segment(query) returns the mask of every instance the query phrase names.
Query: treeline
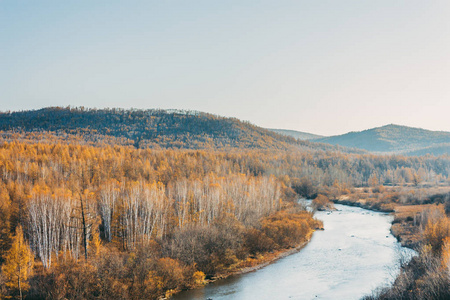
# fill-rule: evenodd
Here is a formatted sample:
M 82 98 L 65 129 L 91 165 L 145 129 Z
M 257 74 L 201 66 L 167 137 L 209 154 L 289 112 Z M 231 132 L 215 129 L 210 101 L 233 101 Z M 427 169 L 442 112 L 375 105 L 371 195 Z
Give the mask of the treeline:
M 57 136 L 61 136 L 69 134 L 85 138 L 89 141 L 100 140 L 104 137 L 107 142 L 109 137 L 123 139 L 122 142 L 133 141 L 133 145 L 137 148 L 173 148 L 196 149 L 229 148 L 286 149 L 296 145 L 308 145 L 308 142 L 301 142 L 293 139 L 233 118 L 227 118 L 205 113 L 192 111 L 151 109 L 153 110 L 96 109 L 52 107 L 33 111 L 11 112 L 0 113 L 0 129 L 7 134 L 14 132 L 24 133 L 37 132 L 51 133 Z
M 156 149 L 218 149 L 255 149 L 321 151 L 341 151 L 351 153 L 364 153 L 363 150 L 343 148 L 343 147 L 300 140 L 256 126 L 246 121 L 241 121 L 235 118 L 228 118 L 202 112 L 178 110 L 149 109 L 145 110 L 135 109 L 96 109 L 64 107 L 50 107 L 37 110 L 14 112 L 0 112 L 0 137 L 9 141 L 30 141 L 34 142 L 43 140 L 61 142 L 74 141 L 85 144 L 98 146 L 109 145 L 128 145 L 143 149 L 149 148 Z
M 227 151 L 209 150 L 190 151 L 186 150 L 158 150 L 142 149 L 138 150 L 128 147 L 113 146 L 89 147 L 76 144 L 72 145 L 57 143 L 48 144 L 17 142 L 5 142 L 0 147 L 0 172 L 5 179 L 29 181 L 33 184 L 39 180 L 50 181 L 59 186 L 67 182 L 82 181 L 84 185 L 89 180 L 96 186 L 110 179 L 121 180 L 125 177 L 131 180 L 144 179 L 149 182 L 159 181 L 164 184 L 180 178 L 202 178 L 211 173 L 222 176 L 232 173 L 242 173 L 256 176 L 261 175 L 273 175 L 283 180 L 286 186 L 291 186 L 300 192 L 309 185 L 316 189 L 322 186 L 331 186 L 336 183 L 349 187 L 374 186 L 378 184 L 387 185 L 419 184 L 423 183 L 436 184 L 447 184 L 450 172 L 450 156 L 432 157 L 407 157 L 398 155 L 382 156 L 367 154 L 361 155 L 336 152 L 314 151 L 238 150 Z M 87 162 L 80 164 L 79 160 Z

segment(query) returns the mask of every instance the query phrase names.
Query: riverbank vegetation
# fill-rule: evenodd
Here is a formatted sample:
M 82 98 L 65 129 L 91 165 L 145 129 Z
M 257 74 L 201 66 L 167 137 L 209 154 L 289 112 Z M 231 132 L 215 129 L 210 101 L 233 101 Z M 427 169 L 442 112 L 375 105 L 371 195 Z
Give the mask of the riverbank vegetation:
M 449 186 L 425 184 L 414 184 L 399 186 L 379 186 L 356 188 L 349 194 L 339 196 L 335 202 L 363 207 L 380 211 L 390 211 L 394 213 L 394 218 L 391 231 L 401 244 L 417 251 L 418 255 L 409 260 L 401 258 L 400 263 L 400 273 L 391 286 L 378 288 L 370 295 L 363 298 L 367 300 L 374 299 L 450 299 L 450 191 Z
M 415 157 L 381 156 L 312 149 L 292 150 L 231 149 L 226 150 L 137 149 L 131 146 L 88 145 L 44 138 L 46 134 L 40 134 L 47 142 L 41 143 L 31 140 L 3 142 L 0 146 L 0 252 L 2 267 L 0 278 L 0 295 L 16 298 L 25 296 L 29 299 L 125 299 L 145 298 L 153 299 L 200 285 L 209 280 L 227 275 L 272 259 L 287 249 L 293 249 L 307 240 L 314 229 L 322 225 L 294 201 L 300 196 L 329 204 L 325 199 L 373 203 L 375 207 L 394 209 L 396 205 L 443 203 L 447 198 L 438 196 L 448 187 L 450 157 Z
M 320 194 L 312 201 L 312 205 L 313 210 L 317 210 L 321 211 L 328 210 L 335 210 L 333 202 L 331 202 L 327 196 Z
M 401 263 L 400 273 L 395 280 L 393 285 L 389 287 L 381 287 L 374 291 L 372 295 L 366 297 L 363 299 L 450 299 L 450 219 L 445 210 L 443 205 L 428 205 L 430 206 L 420 208 L 420 212 L 411 212 L 417 209 L 408 212 L 402 211 L 401 214 L 396 214 L 395 224 L 398 225 L 392 232 L 406 243 L 414 242 L 414 247 L 418 252 L 418 256 L 413 257 L 411 261 L 405 261 Z M 404 221 L 405 215 L 408 215 Z

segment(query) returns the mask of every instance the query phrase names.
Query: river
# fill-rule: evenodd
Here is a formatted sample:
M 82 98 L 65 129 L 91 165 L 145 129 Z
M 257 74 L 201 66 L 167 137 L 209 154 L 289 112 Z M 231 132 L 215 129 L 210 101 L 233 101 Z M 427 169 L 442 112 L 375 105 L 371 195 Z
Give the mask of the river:
M 199 299 L 203 300 L 209 298 L 214 300 L 231 299 L 359 299 L 377 287 L 390 284 L 398 273 L 399 266 L 398 262 L 400 257 L 410 257 L 415 253 L 411 249 L 402 247 L 390 233 L 392 215 L 370 211 L 360 208 L 341 205 L 335 205 L 337 210 L 332 212 L 317 212 L 315 217 L 323 221 L 325 230 L 315 232 L 311 240 L 301 251 L 281 259 L 266 267 L 251 273 L 233 276 L 226 279 L 216 281 L 202 288 L 183 292 L 174 296 L 173 300 Z

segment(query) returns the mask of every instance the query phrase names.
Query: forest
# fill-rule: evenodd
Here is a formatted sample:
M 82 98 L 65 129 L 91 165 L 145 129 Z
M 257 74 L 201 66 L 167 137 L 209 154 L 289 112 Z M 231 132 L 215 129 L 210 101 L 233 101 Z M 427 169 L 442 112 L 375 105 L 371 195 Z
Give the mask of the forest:
M 70 140 L 75 140 L 79 143 L 94 145 L 130 145 L 136 148 L 150 148 L 159 149 L 163 148 L 186 149 L 230 149 L 234 148 L 257 149 L 276 149 L 280 150 L 293 149 L 317 149 L 361 153 L 361 150 L 352 149 L 298 140 L 254 125 L 249 122 L 196 111 L 152 109 L 143 110 L 137 109 L 96 109 L 80 107 L 49 107 L 44 109 L 15 112 L 0 112 L 0 134 L 4 140 L 13 141 L 27 139 L 33 140 L 40 139 L 65 141 Z
M 255 148 L 246 142 L 232 148 L 180 149 L 176 147 L 145 147 L 130 137 L 129 143 L 115 143 L 116 139 L 129 139 L 122 136 L 102 136 L 102 142 L 88 143 L 92 133 L 66 133 L 14 130 L 10 128 L 2 133 L 3 139 L 0 144 L 0 297 L 20 299 L 156 299 L 221 278 L 268 260 L 285 250 L 294 248 L 308 241 L 314 230 L 322 227 L 322 223 L 296 201 L 299 197 L 315 199 L 319 206 L 328 205 L 327 199 L 352 201 L 362 199 L 374 209 L 392 211 L 396 205 L 448 205 L 450 197 L 442 196 L 442 190 L 449 186 L 450 156 L 407 157 L 399 155 L 376 155 L 355 151 L 346 152 L 312 143 L 302 148 L 296 146 Z M 420 223 L 423 251 L 441 264 L 446 264 L 450 234 L 447 212 L 443 207 L 439 213 L 424 213 Z
M 0 199 L 2 276 L 2 294 L 20 298 L 25 295 L 30 299 L 109 299 L 113 296 L 125 299 L 147 298 L 151 299 L 169 295 L 178 290 L 203 284 L 205 280 L 224 275 L 233 270 L 255 264 L 267 253 L 295 246 L 308 238 L 314 229 L 321 225 L 311 215 L 293 202 L 294 192 L 270 173 L 245 171 L 248 161 L 241 155 L 233 154 L 177 150 L 138 150 L 131 147 L 99 147 L 19 143 L 3 143 L 0 149 L 1 195 Z

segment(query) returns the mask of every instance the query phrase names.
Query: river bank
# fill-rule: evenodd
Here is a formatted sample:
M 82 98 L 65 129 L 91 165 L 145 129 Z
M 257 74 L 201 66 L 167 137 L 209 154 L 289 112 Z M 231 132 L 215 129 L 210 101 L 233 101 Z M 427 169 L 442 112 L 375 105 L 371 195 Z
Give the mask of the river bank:
M 380 205 L 375 205 L 372 203 L 367 202 L 363 200 L 358 201 L 354 201 L 346 199 L 335 199 L 330 201 L 334 202 L 332 203 L 338 204 L 358 207 L 369 210 L 379 212 L 390 213 L 395 211 L 395 209 L 393 205 L 384 206 Z
M 394 217 L 392 221 L 390 231 L 391 233 L 403 247 L 407 247 L 413 250 L 416 250 L 421 240 L 421 234 L 419 228 L 415 222 L 415 218 L 423 211 L 435 207 L 435 204 L 405 205 L 395 204 L 391 203 L 387 206 L 373 205 L 373 203 L 367 202 L 362 199 L 358 201 L 355 201 L 347 199 L 335 199 L 332 203 L 362 208 L 376 212 L 391 213 Z
M 302 242 L 297 246 L 293 248 L 280 250 L 275 252 L 266 254 L 265 256 L 261 257 L 261 259 L 256 262 L 256 265 L 248 267 L 245 267 L 232 271 L 224 276 L 215 278 L 213 281 L 226 278 L 230 276 L 236 275 L 240 275 L 256 271 L 265 267 L 269 265 L 282 258 L 286 257 L 295 253 L 299 251 L 306 246 L 311 239 L 313 232 L 311 232 L 308 236 L 306 240 Z
M 382 286 L 378 287 L 370 294 L 363 298 L 364 300 L 397 299 L 450 299 L 450 263 L 449 265 L 450 243 L 449 237 L 450 229 L 450 220 L 442 204 L 428 204 L 424 205 L 401 206 L 396 208 L 396 215 L 391 230 L 393 232 L 398 232 L 398 237 L 404 246 L 416 249 L 417 255 L 408 262 L 402 264 L 400 273 L 391 286 Z
M 245 261 L 240 262 L 237 266 L 227 272 L 214 277 L 210 279 L 206 279 L 203 283 L 196 286 L 188 290 L 180 290 L 172 291 L 168 297 L 162 297 L 159 299 L 163 300 L 172 299 L 172 297 L 184 291 L 194 290 L 200 288 L 217 281 L 226 279 L 232 276 L 242 275 L 259 270 L 281 259 L 298 252 L 307 245 L 310 241 L 313 235 L 314 231 L 319 230 L 323 230 L 323 228 L 318 228 L 308 233 L 308 234 L 304 241 L 300 242 L 297 246 L 291 248 L 275 251 L 268 253 L 261 254 L 254 258 L 249 258 Z
M 228 238 L 236 242 L 234 245 L 234 252 L 227 250 L 223 250 L 217 249 L 214 253 L 208 252 L 197 256 L 199 265 L 195 266 L 199 271 L 202 276 L 193 282 L 193 284 L 187 285 L 174 289 L 167 290 L 163 296 L 166 298 L 183 290 L 195 289 L 229 277 L 254 271 L 262 268 L 281 258 L 298 251 L 307 244 L 316 229 L 323 229 L 322 222 L 314 218 L 312 213 L 304 210 L 302 206 L 293 204 L 283 209 L 259 220 L 259 227 L 244 228 L 243 226 L 237 226 L 233 236 L 228 236 Z M 230 223 L 223 223 L 223 228 L 228 228 Z M 203 247 L 212 247 L 209 243 Z M 207 260 L 209 264 L 203 264 Z M 216 247 L 223 247 L 221 244 Z
M 389 232 L 393 216 L 387 214 L 368 211 L 361 208 L 337 205 L 338 210 L 330 212 L 317 212 L 316 217 L 324 222 L 325 231 L 316 231 L 309 242 L 299 252 L 292 249 L 284 254 L 284 258 L 272 262 L 255 272 L 249 272 L 244 275 L 231 276 L 225 279 L 213 282 L 203 288 L 187 291 L 174 296 L 174 300 L 194 300 L 211 298 L 215 300 L 228 299 L 309 299 L 313 298 L 336 299 L 358 299 L 370 292 L 377 286 L 385 284 L 393 280 L 392 274 L 398 271 L 398 251 L 409 253 L 410 249 L 402 248 Z

